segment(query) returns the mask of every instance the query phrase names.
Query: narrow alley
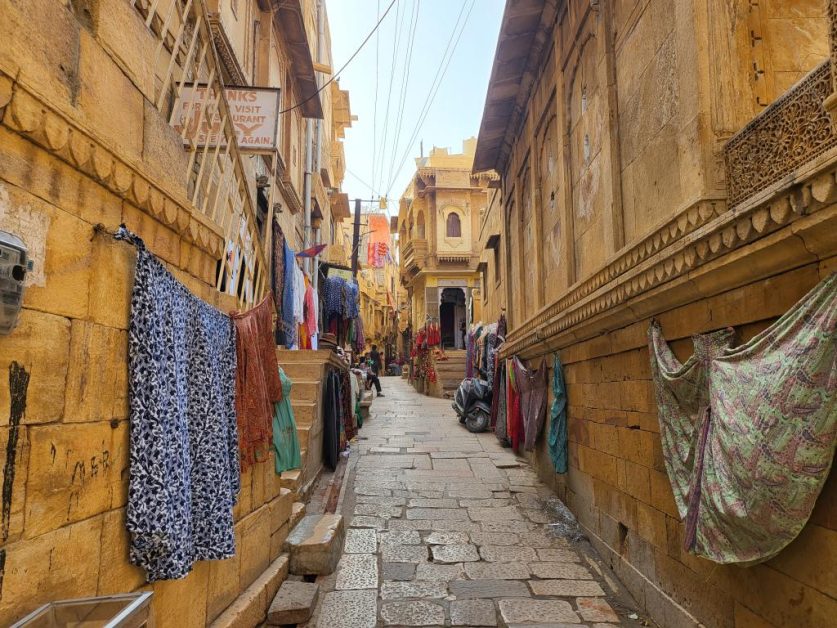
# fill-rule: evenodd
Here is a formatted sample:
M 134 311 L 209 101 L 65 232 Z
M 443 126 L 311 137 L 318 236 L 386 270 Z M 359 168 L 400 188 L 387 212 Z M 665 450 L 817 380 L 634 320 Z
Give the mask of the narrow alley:
M 385 378 L 386 397 L 374 400 L 371 415 L 352 451 L 338 509 L 347 523 L 345 548 L 336 573 L 322 580 L 319 606 L 309 626 L 362 628 L 380 626 L 512 626 L 518 624 L 608 626 L 635 612 L 629 599 L 571 522 L 561 516 L 561 506 L 526 465 L 509 450 L 501 448 L 493 433 L 471 434 L 457 422 L 448 400 L 423 397 L 401 378 Z

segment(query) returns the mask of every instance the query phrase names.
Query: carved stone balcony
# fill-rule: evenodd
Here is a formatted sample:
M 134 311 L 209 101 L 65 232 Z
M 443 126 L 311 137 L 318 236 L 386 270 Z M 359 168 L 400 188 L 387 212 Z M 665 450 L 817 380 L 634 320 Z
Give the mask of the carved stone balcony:
M 728 141 L 724 149 L 729 205 L 735 207 L 771 188 L 794 181 L 796 174 L 837 145 L 837 138 L 830 118 L 823 103 L 832 92 L 832 64 L 826 60 L 784 95 L 773 103 Z
M 428 245 L 426 239 L 413 239 L 408 241 L 403 250 L 403 257 L 402 266 L 404 270 L 411 274 L 414 274 L 425 268 L 427 260 L 428 250 Z

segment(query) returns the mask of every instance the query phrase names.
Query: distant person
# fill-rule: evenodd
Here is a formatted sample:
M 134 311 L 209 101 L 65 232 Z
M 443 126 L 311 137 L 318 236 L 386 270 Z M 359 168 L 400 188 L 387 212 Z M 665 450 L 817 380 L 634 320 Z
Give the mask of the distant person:
M 378 397 L 384 396 L 381 390 L 381 386 L 379 378 L 375 373 L 371 371 L 368 361 L 362 356 L 358 364 L 358 368 L 364 375 L 367 389 L 374 385 Z
M 460 324 L 459 335 L 457 346 L 458 349 L 465 349 L 466 328 L 466 324 L 463 318 Z
M 369 355 L 370 363 L 371 368 L 375 376 L 379 376 L 382 366 L 382 362 L 380 353 L 378 352 L 377 345 L 373 344 Z

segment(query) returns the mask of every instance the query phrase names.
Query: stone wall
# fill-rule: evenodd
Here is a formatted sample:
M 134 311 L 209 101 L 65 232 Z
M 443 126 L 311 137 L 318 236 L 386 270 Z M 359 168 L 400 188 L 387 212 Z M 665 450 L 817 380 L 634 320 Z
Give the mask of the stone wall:
M 681 361 L 691 354 L 690 336 L 733 325 L 744 342 L 766 327 L 837 266 L 837 153 L 823 105 L 829 43 L 824 1 L 783 2 L 636 0 L 614 3 L 544 2 L 540 17 L 523 2 L 508 3 L 483 123 L 486 151 L 477 150 L 477 161 L 499 168 L 502 179 L 501 270 L 504 290 L 487 292 L 487 312 L 507 307 L 510 327 L 504 352 L 538 363 L 558 351 L 564 364 L 569 397 L 570 469 L 566 476 L 555 475 L 542 437 L 533 460 L 542 477 L 567 502 L 592 540 L 642 606 L 663 626 L 703 625 L 731 627 L 828 625 L 837 610 L 835 566 L 837 485 L 832 475 L 807 526 L 797 540 L 767 564 L 746 568 L 716 565 L 682 550 L 683 525 L 678 518 L 663 460 L 645 336 L 652 316 L 658 318 Z M 507 129 L 498 128 L 496 111 L 506 111 L 513 77 L 520 86 Z M 754 156 L 766 140 L 804 147 L 795 158 L 772 148 Z M 528 62 L 520 77 L 509 76 L 509 66 Z M 724 150 L 731 135 L 740 131 L 736 151 Z M 784 97 L 792 82 L 819 67 Z M 742 128 L 761 112 L 762 126 Z M 541 234 L 541 247 L 532 247 L 532 233 Z M 495 137 L 506 137 L 506 146 L 494 148 Z M 780 106 L 764 108 L 781 95 Z
M 590 539 L 633 595 L 661 626 L 689 625 L 695 620 L 712 627 L 788 626 L 826 626 L 837 611 L 837 581 L 833 557 L 837 548 L 837 484 L 833 471 L 812 516 L 799 537 L 771 561 L 752 567 L 723 566 L 691 555 L 683 549 L 683 532 L 663 460 L 646 337 L 650 317 L 561 350 L 568 396 L 570 470 L 566 476 L 555 475 L 543 437 L 533 459 L 541 477 L 548 481 L 577 517 Z M 691 335 L 731 325 L 744 343 L 769 325 L 837 267 L 837 258 L 833 257 L 661 313 L 657 318 L 680 361 L 692 355 Z
M 218 231 L 181 204 L 184 168 L 177 166 L 183 149 L 148 100 L 152 78 L 143 24 L 124 2 L 4 2 L 0 26 L 0 228 L 19 234 L 32 249 L 35 266 L 25 297 L 19 328 L 0 340 L 0 370 L 10 374 L 0 389 L 0 460 L 4 481 L 0 552 L 0 624 L 6 625 L 49 600 L 125 592 L 146 588 L 143 572 L 128 562 L 128 538 L 125 528 L 128 474 L 127 334 L 134 261 L 133 248 L 93 229 L 99 222 L 111 231 L 123 222 L 140 236 L 169 269 L 196 294 L 223 310 L 233 310 L 235 302 L 213 290 L 216 262 L 224 246 Z M 198 563 L 188 578 L 154 584 L 153 612 L 159 626 L 203 626 L 219 615 L 278 555 L 289 525 L 293 494 L 281 486 L 270 459 L 242 475 L 242 494 L 235 510 L 237 555 L 228 561 Z

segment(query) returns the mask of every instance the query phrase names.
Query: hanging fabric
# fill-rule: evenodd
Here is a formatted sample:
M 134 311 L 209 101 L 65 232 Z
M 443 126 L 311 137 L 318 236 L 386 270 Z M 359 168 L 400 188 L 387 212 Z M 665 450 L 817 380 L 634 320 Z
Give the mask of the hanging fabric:
M 242 471 L 257 462 L 264 461 L 271 446 L 272 436 L 273 404 L 282 399 L 282 385 L 278 375 L 278 366 L 275 349 L 272 318 L 274 309 L 272 298 L 269 294 L 257 306 L 244 313 L 235 313 L 231 315 L 236 331 L 236 408 Z
M 655 384 L 664 457 L 679 513 L 686 521 L 685 549 L 720 563 L 755 564 L 775 556 L 801 532 L 832 467 L 837 432 L 837 275 L 831 275 L 771 326 L 740 347 L 732 348 L 732 329 L 695 337 L 695 354 L 681 365 L 663 338 L 660 325 L 653 321 L 649 333 L 652 373 Z
M 506 360 L 498 360 L 497 377 L 500 386 L 496 389 L 495 397 L 497 398 L 495 422 L 495 435 L 500 443 L 505 447 L 509 446 L 508 433 L 507 402 L 507 388 L 506 365 Z M 492 402 L 492 412 L 494 412 L 494 405 Z
M 235 554 L 232 508 L 241 489 L 235 403 L 235 378 L 236 362 L 235 331 L 229 317 L 191 294 L 146 248 L 141 239 L 121 227 L 116 236 L 137 246 L 137 256 L 128 340 L 130 419 L 127 528 L 130 533 L 130 562 L 145 569 L 148 582 L 187 576 L 195 561 L 229 558 Z
M 334 370 L 329 370 L 326 376 L 326 383 L 324 397 L 323 420 L 323 461 L 329 469 L 335 470 L 339 459 L 341 426 L 340 421 L 339 379 Z
M 281 325 L 284 336 L 284 345 L 288 348 L 292 348 L 296 343 L 296 326 L 294 318 L 295 286 L 295 269 L 297 268 L 294 253 L 285 240 L 284 245 L 284 281 L 283 292 Z
M 514 365 L 514 359 L 509 359 L 506 366 L 507 380 L 506 390 L 507 394 L 507 436 L 512 448 L 516 451 L 520 451 L 520 446 L 524 438 L 524 426 L 521 412 L 520 395 L 517 386 L 517 374 Z
M 556 472 L 563 474 L 568 472 L 568 432 L 567 409 L 567 396 L 562 364 L 557 352 L 553 358 L 553 371 L 552 386 L 553 400 L 550 411 L 550 427 L 548 439 L 550 457 Z
M 544 423 L 547 403 L 547 368 L 546 361 L 542 360 L 541 364 L 534 372 L 528 368 L 515 356 L 513 362 L 515 373 L 515 386 L 519 395 L 520 411 L 523 427 L 523 439 L 525 451 L 534 451 L 536 441 L 542 429 Z
M 291 403 L 291 391 L 293 382 L 279 366 L 278 373 L 282 387 L 282 399 L 274 404 L 273 427 L 272 443 L 275 456 L 275 471 L 278 475 L 280 472 L 301 468 L 301 456 L 296 423 Z
M 278 220 L 274 217 L 272 228 L 272 262 L 271 285 L 275 305 L 281 321 L 282 314 L 285 274 L 285 237 Z M 281 334 L 281 326 L 277 324 L 276 335 L 277 344 L 284 344 L 284 340 L 280 338 Z

